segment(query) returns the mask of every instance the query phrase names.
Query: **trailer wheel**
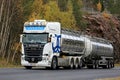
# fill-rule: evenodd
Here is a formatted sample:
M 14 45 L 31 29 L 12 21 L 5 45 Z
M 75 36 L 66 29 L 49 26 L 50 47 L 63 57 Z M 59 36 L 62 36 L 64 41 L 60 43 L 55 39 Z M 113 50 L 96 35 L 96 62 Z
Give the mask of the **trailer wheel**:
M 57 58 L 56 57 L 53 57 L 51 67 L 51 69 L 55 70 L 55 68 L 56 70 L 58 65 Z
M 108 69 L 112 68 L 112 62 L 109 60 L 107 64 L 109 66 L 107 67 Z
M 110 60 L 109 64 L 109 68 L 112 68 L 112 62 Z
M 96 60 L 93 60 L 92 67 L 92 69 L 96 69 Z
M 107 64 L 102 66 L 104 70 L 105 69 L 109 69 L 109 65 L 110 67 L 109 62 L 108 60 Z
M 92 69 L 96 69 L 96 65 L 94 63 L 92 66 Z
M 99 64 L 98 61 L 95 61 L 95 69 L 98 69 L 99 68 Z
M 95 66 L 95 69 L 98 69 L 99 67 L 99 65 L 97 63 Z
M 114 68 L 114 62 L 112 60 L 111 66 L 112 64 L 112 68 Z
M 32 69 L 32 66 L 23 66 L 27 69 Z

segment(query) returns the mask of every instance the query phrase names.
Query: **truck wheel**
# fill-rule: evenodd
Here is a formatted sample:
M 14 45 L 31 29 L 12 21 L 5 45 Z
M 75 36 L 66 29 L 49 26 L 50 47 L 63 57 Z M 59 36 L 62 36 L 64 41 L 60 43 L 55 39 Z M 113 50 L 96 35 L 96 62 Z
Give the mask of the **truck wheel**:
M 80 59 L 79 63 L 78 68 L 81 69 L 83 65 L 82 61 Z
M 51 67 L 51 69 L 55 70 L 55 68 L 56 70 L 58 65 L 57 58 L 56 57 L 53 57 Z
M 98 69 L 99 67 L 99 65 L 97 63 L 95 66 L 95 69 Z
M 105 69 L 108 69 L 109 67 L 108 61 L 107 64 L 102 66 L 104 70 Z
M 114 68 L 114 62 L 112 62 L 112 68 Z
M 92 69 L 96 69 L 96 65 L 94 63 L 92 66 Z
M 108 67 L 106 68 L 110 69 L 111 67 L 111 61 L 107 61 L 109 62 L 107 63 Z
M 78 69 L 79 65 L 79 63 L 78 58 L 75 63 L 75 69 Z
M 32 66 L 25 66 L 26 69 L 32 69 Z
M 71 69 L 75 68 L 74 67 L 74 61 L 75 60 L 71 59 L 70 66 Z
M 98 69 L 99 68 L 99 64 L 97 60 L 95 63 L 95 69 Z
M 109 68 L 112 68 L 112 62 L 110 60 L 109 64 Z

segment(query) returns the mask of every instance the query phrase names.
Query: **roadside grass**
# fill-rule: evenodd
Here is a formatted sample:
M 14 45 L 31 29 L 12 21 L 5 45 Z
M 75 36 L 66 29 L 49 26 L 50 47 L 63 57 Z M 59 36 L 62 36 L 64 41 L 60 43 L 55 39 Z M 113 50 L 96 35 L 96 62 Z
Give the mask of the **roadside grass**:
M 20 64 L 16 63 L 7 62 L 6 59 L 0 59 L 0 68 L 14 68 L 21 67 Z
M 118 63 L 114 65 L 117 67 L 120 67 L 120 63 Z

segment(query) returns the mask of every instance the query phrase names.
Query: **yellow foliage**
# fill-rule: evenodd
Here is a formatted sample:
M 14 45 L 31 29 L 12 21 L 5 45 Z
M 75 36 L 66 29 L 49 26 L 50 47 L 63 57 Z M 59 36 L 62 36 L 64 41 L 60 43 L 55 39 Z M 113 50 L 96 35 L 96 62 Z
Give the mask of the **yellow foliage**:
M 101 11 L 102 7 L 101 2 L 100 4 L 100 0 L 97 5 L 97 10 L 100 11 Z
M 75 21 L 74 17 L 72 13 L 72 3 L 71 5 L 70 0 L 68 4 L 69 7 L 67 12 L 60 12 L 59 8 L 58 7 L 56 2 L 55 1 L 51 1 L 47 4 L 49 5 L 45 5 L 45 11 L 44 18 L 49 21 L 57 21 L 61 22 L 62 26 L 63 27 L 70 28 L 75 27 Z
M 21 48 L 20 43 L 14 43 L 14 47 L 13 45 L 12 50 L 17 51 L 15 50 L 20 51 L 21 51 Z
M 33 21 L 36 19 L 39 19 L 41 17 L 39 15 L 34 12 L 33 12 L 30 17 L 29 20 L 30 21 L 32 22 Z
M 111 16 L 109 13 L 105 12 L 102 13 L 102 14 L 104 18 L 108 18 L 108 20 Z
M 29 17 L 29 21 L 32 21 L 36 19 L 41 19 L 43 16 L 44 9 L 43 2 L 42 0 L 35 0 L 32 6 L 32 12 L 30 16 Z
M 45 4 L 41 4 L 43 3 L 42 0 L 35 0 L 33 4 L 32 11 L 31 15 L 29 17 L 29 21 L 34 21 L 36 19 L 44 19 L 48 21 L 53 21 L 60 22 L 62 25 L 62 27 L 73 29 L 77 29 L 76 28 L 75 24 L 76 25 L 75 19 L 73 13 L 73 9 L 72 5 L 71 0 L 69 0 L 67 5 L 68 9 L 68 11 L 62 12 L 60 10 L 57 4 L 57 1 L 51 0 L 53 1 L 49 1 L 49 3 Z

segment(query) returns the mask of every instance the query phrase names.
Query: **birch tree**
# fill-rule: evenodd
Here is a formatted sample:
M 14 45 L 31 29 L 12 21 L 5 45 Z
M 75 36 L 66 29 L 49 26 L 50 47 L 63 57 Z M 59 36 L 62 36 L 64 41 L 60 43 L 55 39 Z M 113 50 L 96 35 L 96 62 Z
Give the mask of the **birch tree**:
M 9 57 L 7 58 L 9 58 L 11 51 L 11 47 L 12 47 L 14 43 L 13 41 L 17 41 L 19 40 L 14 40 L 16 35 L 17 36 L 18 36 L 17 32 L 18 33 L 20 29 L 18 26 L 18 25 L 22 26 L 18 23 L 22 23 L 21 22 L 19 19 L 21 15 L 20 12 L 18 15 L 18 13 L 20 9 L 19 7 L 18 9 L 19 3 L 21 0 L 20 1 L 14 0 L 1 0 L 0 3 L 0 27 L 1 25 L 0 30 L 0 57 L 5 58 Z M 16 30 L 15 32 L 16 26 L 18 30 Z

